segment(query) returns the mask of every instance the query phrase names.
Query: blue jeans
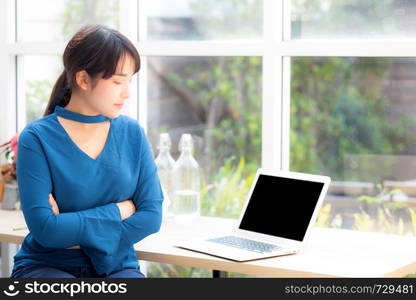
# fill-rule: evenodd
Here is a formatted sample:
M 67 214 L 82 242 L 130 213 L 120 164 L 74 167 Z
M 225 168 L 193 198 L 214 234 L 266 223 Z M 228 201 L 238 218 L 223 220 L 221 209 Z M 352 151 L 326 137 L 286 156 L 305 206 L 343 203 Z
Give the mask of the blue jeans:
M 93 268 L 89 267 L 56 267 L 40 266 L 32 265 L 30 266 L 21 266 L 13 269 L 12 273 L 10 278 L 145 278 L 144 274 L 140 272 L 140 268 L 127 268 L 119 270 L 112 272 L 109 276 L 105 277 L 97 274 Z

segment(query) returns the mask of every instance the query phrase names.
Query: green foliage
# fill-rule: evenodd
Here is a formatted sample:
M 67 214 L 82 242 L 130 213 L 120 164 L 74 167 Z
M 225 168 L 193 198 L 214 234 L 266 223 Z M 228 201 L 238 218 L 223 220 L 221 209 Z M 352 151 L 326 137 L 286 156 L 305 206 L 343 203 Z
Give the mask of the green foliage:
M 330 37 L 336 37 L 341 36 L 345 38 L 351 37 L 358 38 L 372 36 L 382 36 L 389 35 L 397 31 L 398 26 L 396 21 L 396 17 L 391 12 L 395 9 L 394 4 L 395 0 L 385 0 L 367 1 L 359 0 L 337 1 L 296 0 L 291 0 L 292 18 L 292 36 L 295 38 L 302 36 L 302 31 L 314 32 L 314 36 Z
M 363 211 L 359 213 L 354 214 L 355 223 L 353 228 L 360 231 L 374 231 L 402 235 L 415 235 L 416 231 L 414 229 L 416 225 L 415 220 L 412 221 L 412 227 L 406 226 L 405 221 L 403 217 L 395 218 L 391 210 L 385 207 L 379 207 L 376 212 L 377 212 L 375 217 L 370 216 L 369 214 Z M 414 214 L 413 210 L 409 208 L 405 208 L 408 214 Z
M 215 177 L 211 179 L 213 182 L 202 186 L 201 191 L 201 214 L 207 216 L 212 216 L 230 218 L 238 218 L 243 207 L 253 179 L 255 174 L 243 178 L 245 166 L 245 161 L 243 157 L 241 157 L 237 167 L 233 167 L 233 163 L 236 157 L 232 157 L 226 161 L 223 167 L 221 167 Z
M 67 39 L 71 38 L 82 26 L 89 24 L 106 24 L 115 29 L 119 28 L 120 19 L 119 21 L 120 0 L 84 0 L 80 1 L 66 0 L 65 8 L 61 16 L 63 20 L 62 32 L 63 36 Z
M 355 154 L 369 154 L 373 153 L 394 154 L 400 153 L 406 145 L 414 143 L 415 139 L 405 129 L 416 125 L 416 118 L 408 114 L 394 119 L 389 108 L 392 103 L 390 99 L 383 95 L 383 80 L 389 76 L 393 61 L 389 59 L 345 58 L 305 58 L 301 57 L 292 59 L 291 114 L 291 169 L 307 172 L 329 174 L 335 180 L 355 180 L 359 178 L 345 178 L 345 165 L 348 155 Z
M 252 37 L 257 37 L 261 36 L 262 30 L 262 16 L 263 0 L 195 0 L 189 5 L 192 10 L 197 31 L 194 35 L 189 37 L 195 39 L 214 39 L 221 38 L 225 39 L 229 38 L 233 39 L 238 35 L 245 39 Z
M 413 226 L 413 231 L 416 235 L 416 213 L 413 209 L 409 208 L 409 214 L 410 214 Z
M 35 80 L 33 81 L 28 81 L 27 83 L 26 96 L 25 94 L 26 100 L 26 111 L 27 123 L 31 122 L 41 117 L 43 113 L 50 95 L 52 88 L 52 84 L 47 80 Z
M 168 73 L 166 77 L 170 83 L 178 88 L 187 88 L 194 96 L 192 100 L 204 113 L 205 131 L 204 142 L 209 143 L 205 149 L 204 157 L 207 159 L 204 163 L 205 178 L 212 178 L 217 169 L 230 157 L 245 157 L 245 167 L 244 171 L 246 175 L 254 172 L 260 164 L 261 142 L 261 59 L 257 57 L 218 57 L 201 59 L 191 62 L 175 72 Z
M 213 276 L 212 271 L 210 270 L 198 268 L 172 265 L 149 262 L 147 266 L 148 276 L 150 278 L 209 278 Z M 232 272 L 227 272 L 227 277 L 234 278 L 249 278 L 255 276 L 240 273 Z
M 197 268 L 191 267 L 179 266 L 167 264 L 155 263 L 150 262 L 147 266 L 148 277 L 153 278 L 188 278 L 186 277 L 195 278 L 203 278 L 212 277 L 212 272 L 206 269 Z
M 409 208 L 407 202 L 396 200 L 396 196 L 406 195 L 399 189 L 393 187 L 393 189 L 386 187 L 382 184 L 377 184 L 378 194 L 376 195 L 362 195 L 356 198 L 364 203 L 363 210 L 359 213 L 354 214 L 355 222 L 355 229 L 367 231 L 379 231 L 387 233 L 402 234 L 416 234 L 416 219 L 413 218 L 414 214 L 413 209 Z M 370 211 L 372 212 L 370 217 Z
M 325 204 L 320 210 L 317 217 L 315 224 L 315 226 L 322 227 L 330 227 L 330 218 L 331 204 Z

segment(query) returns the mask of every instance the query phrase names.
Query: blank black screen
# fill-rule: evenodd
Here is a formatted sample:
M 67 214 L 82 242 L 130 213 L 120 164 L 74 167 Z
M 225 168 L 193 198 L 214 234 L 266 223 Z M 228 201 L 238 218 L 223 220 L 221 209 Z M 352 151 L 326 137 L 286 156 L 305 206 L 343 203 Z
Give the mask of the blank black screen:
M 293 240 L 302 241 L 313 213 L 323 187 L 324 183 L 278 177 L 260 174 L 244 215 L 239 228 L 241 229 Z

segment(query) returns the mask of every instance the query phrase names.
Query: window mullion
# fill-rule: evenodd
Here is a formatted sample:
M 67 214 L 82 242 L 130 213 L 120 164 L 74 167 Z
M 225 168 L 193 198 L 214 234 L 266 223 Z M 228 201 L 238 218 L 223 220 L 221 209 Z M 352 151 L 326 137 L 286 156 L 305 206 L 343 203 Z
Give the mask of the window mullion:
M 120 27 L 120 32 L 126 36 L 134 43 L 137 37 L 137 1 L 120 1 L 120 9 L 119 13 Z M 138 92 L 138 85 L 132 83 L 130 93 L 130 98 L 127 102 L 123 113 L 124 113 L 136 119 L 138 118 L 138 102 L 137 98 Z
M 16 99 L 15 95 L 16 91 L 15 74 L 15 62 L 14 60 L 15 56 L 8 51 L 8 44 L 15 42 L 14 25 L 15 27 L 14 8 L 15 2 L 12 0 L 0 1 L 0 65 L 2 69 L 0 73 L 0 99 L 2 99 L 0 114 L 0 120 L 2 120 L 2 126 L 0 126 L 0 143 L 10 139 L 17 131 L 16 120 Z M 4 159 L 2 155 L 0 162 Z
M 272 0 L 264 0 L 263 14 L 264 48 L 263 62 L 262 99 L 262 168 L 274 170 L 278 170 L 282 169 L 282 122 L 282 64 L 282 57 L 280 53 L 275 51 L 275 44 L 283 40 L 283 30 L 282 26 L 283 8 L 283 2 Z
M 283 47 L 277 47 L 276 52 L 280 54 L 282 58 L 282 116 L 281 120 L 282 150 L 281 158 L 283 170 L 290 170 L 290 122 L 291 112 L 290 107 L 291 69 L 291 56 L 284 56 L 281 50 Z M 283 32 L 282 43 L 291 39 L 291 0 L 284 0 L 283 3 L 282 19 L 283 27 Z
M 152 54 L 152 52 L 148 53 L 145 51 L 146 47 L 143 46 L 143 40 L 146 44 L 147 36 L 147 15 L 146 4 L 148 4 L 148 1 L 139 0 L 138 3 L 137 15 L 138 17 L 138 33 L 136 37 L 138 44 L 138 49 L 141 56 L 141 69 L 139 73 L 138 80 L 138 89 L 139 87 L 138 96 L 138 119 L 140 123 L 147 134 L 148 112 L 148 70 L 147 65 L 148 59 L 147 55 Z

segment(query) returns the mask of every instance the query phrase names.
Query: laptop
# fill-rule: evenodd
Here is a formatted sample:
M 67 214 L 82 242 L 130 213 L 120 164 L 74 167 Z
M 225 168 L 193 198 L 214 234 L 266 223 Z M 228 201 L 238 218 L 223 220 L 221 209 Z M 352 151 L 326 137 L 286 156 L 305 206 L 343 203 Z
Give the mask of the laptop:
M 269 171 L 262 169 L 258 169 L 250 190 L 243 210 L 235 228 L 230 232 L 224 234 L 179 241 L 174 245 L 180 248 L 191 250 L 239 262 L 299 253 L 304 248 L 310 232 L 313 226 L 328 189 L 331 179 L 327 176 L 285 171 Z

